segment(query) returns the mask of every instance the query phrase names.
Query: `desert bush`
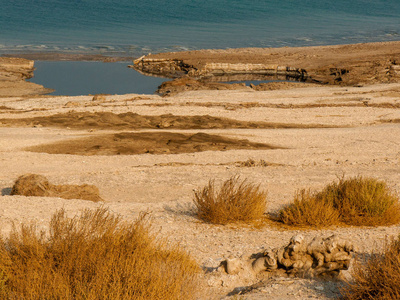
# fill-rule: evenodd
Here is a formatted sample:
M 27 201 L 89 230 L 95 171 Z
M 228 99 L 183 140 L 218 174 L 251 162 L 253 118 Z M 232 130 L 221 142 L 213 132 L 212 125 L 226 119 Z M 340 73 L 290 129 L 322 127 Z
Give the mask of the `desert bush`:
M 385 182 L 372 178 L 358 176 L 347 179 L 341 178 L 338 182 L 334 182 L 325 187 L 322 191 L 317 194 L 316 198 L 334 207 L 339 212 L 341 221 L 346 224 L 360 226 L 364 225 L 369 226 L 389 225 L 399 223 L 400 221 L 400 211 L 399 200 L 389 188 Z
M 81 185 L 54 185 L 49 182 L 46 177 L 42 175 L 34 174 L 25 174 L 18 178 L 13 186 L 11 191 L 11 195 L 37 196 L 42 197 L 58 197 L 66 199 L 77 199 L 90 200 L 96 202 L 103 201 L 99 194 L 99 190 L 96 186 L 92 185 L 85 184 Z
M 285 224 L 296 226 L 315 226 L 317 227 L 333 225 L 339 223 L 339 213 L 333 206 L 321 201 L 315 197 L 315 193 L 313 193 L 309 190 L 302 190 L 297 192 L 292 203 L 284 207 L 279 213 L 279 220 Z
M 399 239 L 386 243 L 383 254 L 371 254 L 364 264 L 358 259 L 354 264 L 352 274 L 353 280 L 343 287 L 342 292 L 344 299 L 351 300 L 366 300 L 370 299 L 385 300 L 400 299 L 400 242 Z
M 282 209 L 279 213 L 279 221 L 289 225 L 325 226 L 343 224 L 359 226 L 369 226 L 390 225 L 400 223 L 400 207 L 399 200 L 395 195 L 388 187 L 385 182 L 372 178 L 365 178 L 360 176 L 347 179 L 341 178 L 338 182 L 334 182 L 328 185 L 320 192 L 301 191 L 296 194 L 292 203 Z
M 217 191 L 214 180 L 210 180 L 207 186 L 200 190 L 194 191 L 194 202 L 197 209 L 197 214 L 199 218 L 207 222 L 218 224 L 224 224 L 236 222 L 253 222 L 262 218 L 267 207 L 266 192 L 260 190 L 259 186 L 250 183 L 245 180 L 240 180 L 239 176 L 234 176 L 224 182 L 219 190 Z
M 49 233 L 38 232 L 36 225 L 23 225 L 14 228 L 8 237 L 0 241 L 0 299 L 6 299 L 144 299 L 192 299 L 198 289 L 198 265 L 184 252 L 176 246 L 167 246 L 166 240 L 158 239 L 151 233 L 148 219 L 143 215 L 133 223 L 122 222 L 121 218 L 112 214 L 105 208 L 99 208 L 95 210 L 84 210 L 80 216 L 68 218 L 64 210 L 59 211 L 52 216 Z

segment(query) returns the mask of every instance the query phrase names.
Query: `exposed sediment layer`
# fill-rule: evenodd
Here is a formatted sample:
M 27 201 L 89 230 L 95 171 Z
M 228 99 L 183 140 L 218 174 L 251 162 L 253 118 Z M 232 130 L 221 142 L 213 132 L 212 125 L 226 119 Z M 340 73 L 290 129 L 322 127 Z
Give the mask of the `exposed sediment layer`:
M 163 76 L 174 78 L 186 75 L 192 78 L 201 79 L 207 79 L 211 78 L 216 82 L 221 75 L 221 81 L 225 81 L 227 76 L 236 76 L 237 80 L 242 74 L 245 78 L 251 75 L 264 76 L 264 79 L 282 77 L 286 79 L 291 79 L 327 84 L 351 85 L 369 83 L 400 82 L 400 42 L 382 42 L 376 43 L 347 45 L 312 47 L 288 48 L 251 48 L 216 50 L 205 50 L 165 53 L 143 56 L 134 61 L 133 68 L 145 74 Z
M 0 96 L 21 96 L 26 95 L 45 94 L 51 92 L 52 90 L 31 82 L 28 82 L 25 80 L 33 77 L 34 65 L 34 61 L 21 58 L 0 57 Z
M 196 78 L 209 79 L 213 81 L 228 81 L 230 76 L 240 80 L 250 77 L 258 79 L 262 79 L 266 76 L 283 76 L 301 80 L 305 80 L 308 78 L 307 73 L 304 69 L 282 66 L 271 64 L 237 63 L 205 63 L 201 68 L 191 65 L 186 64 L 183 60 L 175 59 L 154 59 L 143 57 L 134 61 L 134 68 L 145 74 L 150 74 L 161 75 L 173 78 L 185 75 Z

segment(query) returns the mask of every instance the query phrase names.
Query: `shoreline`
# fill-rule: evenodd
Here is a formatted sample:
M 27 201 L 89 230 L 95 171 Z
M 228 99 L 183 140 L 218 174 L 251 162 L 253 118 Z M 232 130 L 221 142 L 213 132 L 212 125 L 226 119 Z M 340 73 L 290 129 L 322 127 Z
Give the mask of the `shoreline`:
M 386 42 L 312 47 L 258 48 L 246 48 L 219 50 L 214 49 L 167 53 L 151 54 L 135 60 L 132 67 L 145 74 L 163 75 L 170 78 L 186 76 L 191 78 L 204 80 L 239 75 L 250 75 L 283 76 L 321 84 L 336 85 L 349 85 L 398 82 L 400 78 L 400 41 L 396 42 Z
M 319 50 L 352 47 L 361 47 L 371 45 L 393 45 L 400 44 L 400 40 L 390 41 L 366 42 L 353 43 L 335 44 L 308 46 L 293 46 L 271 47 L 250 47 L 228 48 L 208 48 L 192 50 L 166 51 L 154 53 L 148 53 L 141 56 L 165 57 L 169 58 L 178 54 L 183 54 L 185 59 L 196 53 L 203 53 L 207 55 L 218 53 L 231 52 L 236 55 L 240 55 L 240 52 L 250 52 L 255 49 L 263 51 L 277 50 L 279 52 L 283 52 L 288 49 L 293 50 Z M 139 58 L 139 54 L 135 56 L 129 55 L 127 56 L 122 53 L 115 55 L 110 54 L 88 53 L 74 53 L 51 51 L 52 52 L 42 51 L 27 51 L 5 52 L 0 55 L 0 57 L 10 58 L 11 57 L 22 58 L 30 60 L 44 60 L 55 61 L 59 60 L 74 61 L 93 61 L 116 62 L 121 61 L 125 62 L 132 61 Z M 254 62 L 254 58 L 250 60 Z
M 177 80 L 166 82 L 158 92 L 165 95 L 170 95 L 189 90 L 236 89 L 247 89 L 242 84 L 219 83 L 231 81 L 262 80 L 284 80 L 289 81 L 293 79 L 319 84 L 352 86 L 359 85 L 381 83 L 392 83 L 400 81 L 400 41 L 388 42 L 366 43 L 342 45 L 303 47 L 265 48 L 212 49 L 151 54 L 135 59 L 132 67 L 141 74 L 148 76 L 170 78 L 178 78 Z M 0 56 L 0 95 L 17 95 L 19 86 L 27 95 L 48 93 L 48 89 L 35 85 L 30 85 L 25 82 L 26 77 L 21 77 L 18 70 L 14 69 L 9 72 L 2 66 L 1 61 L 11 60 L 10 55 Z M 49 53 L 31 53 L 16 55 L 22 59 L 29 59 L 55 61 L 85 61 L 124 62 L 129 61 L 132 57 L 112 57 L 100 55 Z M 287 88 L 291 85 L 297 87 L 298 84 L 289 82 L 281 85 L 275 83 L 252 86 L 253 89 L 260 90 Z M 7 84 L 11 92 L 7 93 Z
M 24 53 L 7 53 L 0 55 L 0 57 L 10 58 L 12 57 L 21 58 L 29 60 L 54 61 L 87 61 L 112 62 L 130 62 L 136 58 L 129 56 L 111 56 L 99 54 L 74 54 L 58 52 L 26 52 Z

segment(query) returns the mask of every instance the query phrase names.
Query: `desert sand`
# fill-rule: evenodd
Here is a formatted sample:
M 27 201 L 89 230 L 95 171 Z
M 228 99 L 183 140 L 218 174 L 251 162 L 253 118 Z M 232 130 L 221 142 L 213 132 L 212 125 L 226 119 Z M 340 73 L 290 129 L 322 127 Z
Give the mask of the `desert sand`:
M 69 97 L 65 96 L 42 96 L 32 91 L 12 87 L 11 92 L 0 94 L 0 218 L 1 234 L 7 234 L 14 223 L 35 221 L 45 230 L 51 215 L 62 207 L 72 216 L 84 209 L 104 205 L 127 220 L 133 220 L 143 211 L 149 212 L 152 219 L 153 229 L 172 243 L 179 243 L 205 269 L 212 270 L 228 257 L 235 257 L 285 245 L 293 235 L 301 233 L 307 240 L 317 235 L 327 236 L 334 234 L 353 243 L 360 255 L 381 248 L 385 239 L 400 235 L 400 226 L 380 227 L 338 227 L 319 230 L 301 229 L 289 230 L 271 224 L 258 228 L 237 225 L 221 226 L 203 223 L 194 215 L 193 190 L 204 187 L 211 178 L 218 184 L 235 175 L 246 178 L 268 192 L 268 213 L 273 214 L 291 201 L 297 189 L 319 189 L 342 176 L 371 176 L 385 181 L 400 197 L 400 76 L 393 72 L 384 77 L 378 77 L 371 82 L 322 85 L 306 84 L 285 89 L 275 89 L 260 91 L 250 88 L 234 90 L 187 90 L 168 97 L 157 95 L 118 95 Z M 338 287 L 340 282 L 315 279 L 273 277 L 263 281 L 252 289 L 243 290 L 259 281 L 215 272 L 204 272 L 204 299 L 235 299 L 240 290 L 242 299 L 331 299 L 339 296 Z M 18 177 L 28 173 L 44 175 L 54 184 L 90 184 L 98 187 L 104 203 L 83 200 L 42 197 L 10 196 L 11 188 Z M 377 59 L 400 61 L 399 54 L 373 53 Z M 139 135 L 147 137 L 147 141 L 136 142 Z M 151 143 L 156 139 L 160 141 L 167 139 L 162 145 Z M 349 271 L 344 271 L 342 276 L 349 278 Z M 232 50 L 235 56 L 240 55 L 240 50 Z

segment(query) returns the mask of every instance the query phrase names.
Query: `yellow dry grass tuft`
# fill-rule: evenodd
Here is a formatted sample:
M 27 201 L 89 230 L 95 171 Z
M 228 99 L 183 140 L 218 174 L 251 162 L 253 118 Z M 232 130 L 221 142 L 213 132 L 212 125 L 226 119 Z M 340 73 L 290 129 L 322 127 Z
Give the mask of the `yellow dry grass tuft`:
M 295 226 L 310 226 L 321 227 L 328 226 L 339 223 L 339 212 L 332 206 L 321 201 L 315 197 L 315 193 L 303 189 L 296 194 L 293 202 L 282 209 L 279 214 L 279 220 L 285 224 Z
M 176 246 L 168 247 L 166 240 L 157 240 L 150 232 L 150 226 L 144 214 L 136 222 L 129 224 L 121 221 L 121 217 L 111 214 L 105 207 L 94 210 L 84 210 L 80 216 L 68 218 L 64 210 L 55 213 L 51 220 L 49 233 L 38 232 L 36 225 L 23 225 L 17 230 L 15 226 L 9 237 L 0 239 L 0 299 L 155 299 L 194 299 L 198 289 L 198 277 L 199 267 L 188 255 Z
M 398 239 L 386 244 L 383 254 L 371 254 L 370 258 L 364 264 L 357 260 L 354 265 L 352 273 L 353 280 L 346 285 L 342 290 L 343 299 L 352 300 L 376 299 L 383 300 L 400 299 L 400 240 Z
M 219 191 L 217 191 L 213 180 L 210 180 L 208 185 L 202 189 L 194 192 L 194 202 L 197 209 L 197 216 L 204 221 L 216 224 L 225 224 L 237 222 L 243 222 L 250 223 L 261 219 L 265 213 L 267 205 L 266 192 L 260 190 L 260 187 L 250 183 L 245 180 L 241 181 L 238 176 L 234 176 L 223 183 Z
M 301 191 L 294 197 L 294 202 L 283 208 L 279 213 L 279 221 L 289 225 L 301 225 L 319 227 L 342 224 L 360 226 L 375 226 L 396 224 L 400 222 L 400 207 L 399 200 L 395 195 L 388 187 L 386 183 L 373 178 L 366 178 L 359 176 L 347 179 L 341 178 L 338 182 L 334 182 L 328 185 L 320 192 Z
M 316 195 L 317 198 L 326 203 L 333 206 L 339 212 L 341 221 L 346 224 L 360 226 L 375 226 L 396 224 L 400 222 L 400 209 L 399 200 L 389 188 L 385 182 L 373 178 L 357 176 L 347 179 L 341 178 L 338 182 L 334 182 L 325 187 L 323 190 Z

